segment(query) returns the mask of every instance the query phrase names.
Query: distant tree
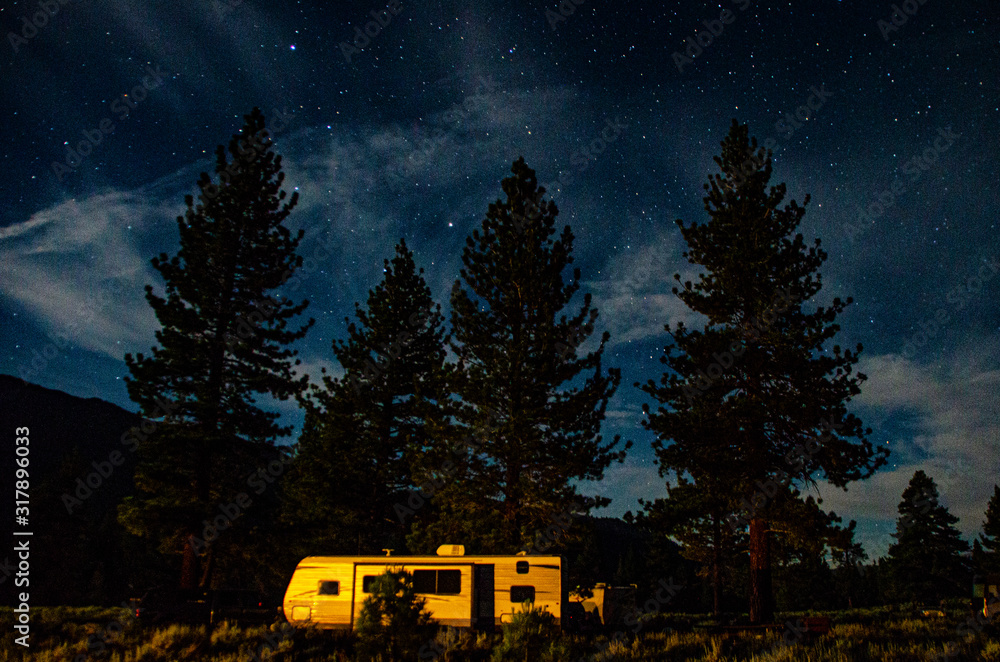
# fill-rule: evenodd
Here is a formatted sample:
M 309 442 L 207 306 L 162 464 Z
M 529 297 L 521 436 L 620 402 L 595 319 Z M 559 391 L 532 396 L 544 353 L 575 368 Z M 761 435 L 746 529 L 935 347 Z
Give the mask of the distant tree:
M 293 377 L 292 360 L 297 353 L 286 346 L 302 338 L 314 320 L 293 331 L 286 327 L 308 305 L 268 295 L 280 288 L 303 262 L 295 253 L 303 233 L 293 237 L 283 223 L 297 202 L 296 192 L 286 203 L 280 157 L 271 150 L 262 113 L 255 107 L 227 148 L 217 147 L 215 171 L 221 183 L 216 187 L 206 173 L 201 173 L 199 204 L 186 195 L 187 212 L 177 220 L 181 248 L 172 259 L 163 253 L 151 262 L 165 280 L 165 299 L 146 286 L 146 297 L 162 326 L 150 356 L 126 354 L 128 394 L 152 424 L 135 435 L 139 462 L 135 475 L 136 493 L 119 507 L 119 519 L 133 533 L 158 541 L 161 552 L 182 555 L 181 587 L 197 585 L 199 552 L 211 555 L 220 547 L 210 539 L 238 523 L 238 512 L 225 515 L 219 508 L 228 507 L 246 490 L 249 476 L 274 456 L 273 442 L 291 430 L 277 424 L 278 415 L 257 405 L 257 393 L 283 400 L 299 395 L 306 379 Z M 210 581 L 209 573 L 202 574 L 201 583 Z
M 314 388 L 306 401 L 306 419 L 295 462 L 286 485 L 285 519 L 309 537 L 302 541 L 308 550 L 320 545 L 328 553 L 374 553 L 386 546 L 401 550 L 414 511 L 407 490 L 421 483 L 426 473 L 414 469 L 441 424 L 441 400 L 444 396 L 445 333 L 442 328 L 443 318 L 405 240 L 399 240 L 392 261 L 385 260 L 384 279 L 369 291 L 366 308 L 355 305 L 356 324 L 347 320 L 348 339 L 333 341 L 333 352 L 345 374 L 340 378 L 325 375 L 322 388 Z
M 513 163 L 511 176 L 501 182 L 507 200 L 490 204 L 481 228 L 469 236 L 462 258 L 464 267 L 452 290 L 452 348 L 458 360 L 450 388 L 460 401 L 454 415 L 458 433 L 473 442 L 454 446 L 448 453 L 457 459 L 455 480 L 434 495 L 437 518 L 414 533 L 414 545 L 429 548 L 435 543 L 460 540 L 482 552 L 510 552 L 535 545 L 538 536 L 567 516 L 607 504 L 610 499 L 583 497 L 577 493 L 577 481 L 600 480 L 611 462 L 623 460 L 626 450 L 615 450 L 620 438 L 604 443 L 599 433 L 607 404 L 621 379 L 617 369 L 602 370 L 602 356 L 609 334 L 605 331 L 597 348 L 578 359 L 577 349 L 593 332 L 597 316 L 588 293 L 577 313 L 568 318 L 562 312 L 580 286 L 578 268 L 567 283 L 563 274 L 572 261 L 573 236 L 568 225 L 554 241 L 556 205 L 542 199 L 535 175 L 522 158 Z
M 995 485 L 993 495 L 989 501 L 986 513 L 986 518 L 983 524 L 983 532 L 974 542 L 973 561 L 977 572 L 984 574 L 1000 575 L 1000 486 Z
M 959 519 L 950 514 L 945 506 L 940 504 L 936 483 L 921 470 L 916 470 L 899 503 L 896 531 L 892 536 L 897 540 L 888 550 L 889 569 L 893 595 L 898 600 L 922 602 L 933 602 L 944 598 L 964 595 L 967 591 L 969 570 L 961 554 L 970 548 L 954 525 Z
M 756 505 L 744 512 L 749 538 L 751 621 L 772 621 L 770 498 L 762 484 L 811 484 L 818 475 L 837 487 L 869 476 L 885 463 L 888 450 L 874 450 L 859 419 L 846 411 L 848 402 L 859 393 L 864 374 L 851 374 L 860 352 L 825 346 L 840 329 L 833 321 L 852 301 L 835 298 L 830 306 L 807 312 L 804 307 L 821 290 L 821 276 L 816 272 L 826 258 L 818 239 L 811 248 L 796 231 L 806 210 L 793 201 L 782 209 L 786 185 L 767 187 L 772 173 L 770 155 L 749 138 L 747 127 L 734 121 L 716 162 L 722 173 L 710 176 L 704 201 L 710 220 L 703 224 L 677 222 L 689 249 L 683 254 L 689 263 L 705 268 L 697 283 L 685 282 L 672 290 L 690 309 L 706 318 L 703 331 L 690 330 L 682 323 L 664 326 L 671 339 L 661 360 L 668 368 L 658 384 L 651 380 L 640 387 L 661 405 L 644 423 L 664 445 L 657 455 L 662 468 L 680 475 L 696 472 L 708 457 L 736 502 L 745 499 Z
M 843 608 L 847 606 L 838 595 L 832 563 L 840 567 L 850 566 L 856 574 L 853 564 L 864 557 L 863 548 L 854 539 L 856 524 L 852 519 L 846 527 L 841 525 L 842 519 L 834 513 L 821 510 L 822 501 L 809 496 L 804 497 L 794 488 L 787 488 L 775 500 L 772 512 L 773 557 L 776 568 L 777 595 L 782 601 L 782 610 Z
M 423 660 L 427 652 L 426 647 L 433 638 L 435 628 L 431 623 L 430 613 L 425 609 L 427 599 L 417 596 L 412 574 L 404 570 L 396 571 L 387 571 L 375 578 L 370 587 L 370 594 L 364 599 L 356 627 L 358 639 L 357 650 L 358 661 L 407 662 L 418 659 L 418 653 Z
M 723 610 L 723 596 L 726 589 L 734 581 L 738 555 L 745 552 L 745 535 L 732 530 L 726 521 L 734 509 L 731 499 L 721 485 L 715 485 L 714 489 L 706 489 L 706 479 L 699 485 L 681 476 L 675 485 L 667 485 L 668 497 L 650 502 L 639 500 L 644 509 L 638 521 L 650 529 L 667 535 L 681 543 L 681 556 L 699 564 L 698 576 L 709 583 L 712 593 L 712 613 L 718 617 Z

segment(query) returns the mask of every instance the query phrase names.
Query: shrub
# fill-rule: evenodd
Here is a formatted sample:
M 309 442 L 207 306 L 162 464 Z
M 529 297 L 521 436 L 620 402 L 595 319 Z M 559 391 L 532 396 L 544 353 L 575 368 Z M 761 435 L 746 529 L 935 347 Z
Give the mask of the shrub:
M 430 614 L 424 609 L 426 601 L 418 597 L 415 591 L 411 573 L 404 571 L 387 571 L 374 580 L 371 595 L 364 600 L 356 628 L 358 640 L 357 649 L 358 659 L 367 662 L 378 659 L 382 662 L 408 661 L 416 659 L 418 649 L 432 637 L 434 628 L 430 623 Z
M 521 611 L 514 614 L 510 623 L 504 624 L 502 641 L 492 652 L 491 662 L 499 662 L 527 660 L 543 662 L 566 659 L 568 652 L 559 640 L 560 634 L 552 614 L 543 609 L 536 609 L 529 602 L 525 602 Z

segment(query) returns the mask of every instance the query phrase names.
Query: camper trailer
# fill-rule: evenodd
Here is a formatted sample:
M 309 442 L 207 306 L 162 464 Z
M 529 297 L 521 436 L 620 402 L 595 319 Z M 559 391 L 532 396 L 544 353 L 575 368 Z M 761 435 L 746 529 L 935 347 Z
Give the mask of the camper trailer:
M 304 558 L 296 567 L 283 600 L 283 612 L 289 623 L 296 626 L 313 625 L 326 629 L 352 629 L 357 621 L 375 578 L 388 570 L 405 570 L 412 573 L 416 592 L 426 600 L 426 607 L 437 624 L 491 631 L 496 625 L 508 622 L 526 600 L 552 614 L 558 624 L 567 600 L 562 557 L 522 554 L 511 556 L 465 556 L 463 545 L 442 545 L 435 556 L 313 556 Z

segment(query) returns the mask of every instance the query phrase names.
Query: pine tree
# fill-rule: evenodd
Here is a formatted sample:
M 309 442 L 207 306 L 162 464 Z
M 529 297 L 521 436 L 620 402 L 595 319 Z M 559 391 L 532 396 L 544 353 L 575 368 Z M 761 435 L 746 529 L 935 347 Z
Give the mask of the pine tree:
M 771 511 L 772 550 L 776 571 L 777 594 L 782 598 L 783 610 L 820 609 L 846 606 L 838 603 L 830 561 L 835 561 L 840 566 L 864 557 L 864 553 L 860 544 L 854 541 L 855 523 L 852 519 L 847 526 L 841 526 L 842 519 L 834 513 L 826 513 L 820 507 L 823 501 L 809 496 L 804 498 L 795 488 L 786 488 L 775 500 Z
M 435 627 L 426 608 L 426 599 L 419 596 L 415 589 L 413 575 L 405 570 L 393 571 L 388 570 L 375 578 L 370 587 L 370 594 L 364 599 L 356 627 L 358 639 L 358 660 L 382 660 L 386 662 L 404 662 L 417 659 L 427 659 L 426 655 L 433 655 L 432 648 Z
M 1000 575 L 1000 486 L 995 485 L 993 495 L 989 501 L 986 513 L 986 518 L 983 524 L 983 533 L 974 541 L 975 545 L 973 559 L 978 573 L 993 575 Z
M 356 324 L 347 320 L 348 340 L 334 340 L 333 352 L 344 371 L 342 379 L 324 376 L 324 388 L 314 390 L 312 399 L 306 401 L 307 416 L 287 490 L 286 519 L 309 533 L 308 547 L 321 541 L 327 553 L 374 553 L 386 545 L 400 550 L 413 513 L 408 491 L 427 477 L 417 466 L 440 425 L 444 382 L 445 338 L 442 315 L 404 240 L 400 239 L 393 261 L 385 260 L 384 280 L 368 292 L 367 309 L 355 304 Z
M 562 272 L 572 263 L 573 236 L 568 225 L 557 239 L 552 239 L 557 208 L 553 202 L 541 200 L 545 189 L 538 187 L 535 174 L 520 157 L 511 168 L 513 175 L 500 183 L 507 199 L 490 204 L 481 228 L 473 232 L 462 255 L 464 267 L 452 290 L 452 347 L 458 360 L 451 388 L 461 401 L 455 412 L 456 426 L 474 444 L 453 448 L 457 469 L 455 481 L 434 496 L 438 519 L 414 534 L 414 543 L 428 548 L 437 542 L 460 540 L 480 552 L 511 552 L 535 545 L 540 535 L 573 515 L 610 502 L 606 497 L 586 498 L 577 493 L 574 481 L 599 480 L 612 461 L 623 460 L 626 450 L 616 451 L 620 438 L 604 443 L 599 433 L 606 406 L 620 382 L 619 370 L 602 371 L 602 353 L 610 335 L 605 331 L 596 349 L 578 358 L 578 348 L 592 333 L 598 315 L 587 293 L 579 312 L 569 317 L 561 313 L 579 288 L 580 271 L 576 268 L 569 283 Z
M 716 162 L 722 173 L 709 176 L 704 203 L 710 220 L 703 224 L 677 222 L 689 249 L 683 254 L 689 263 L 705 268 L 697 283 L 685 282 L 672 290 L 690 309 L 708 318 L 703 331 L 689 329 L 682 323 L 664 327 L 671 338 L 660 361 L 668 367 L 658 385 L 651 380 L 641 388 L 661 405 L 644 423 L 664 445 L 658 456 L 661 468 L 684 476 L 710 464 L 735 500 L 751 504 L 745 511 L 749 533 L 751 621 L 773 620 L 770 549 L 769 504 L 774 486 L 797 482 L 808 485 L 818 474 L 837 487 L 869 476 L 886 462 L 887 450 L 873 450 L 860 420 L 846 410 L 866 376 L 851 372 L 861 353 L 824 346 L 840 329 L 833 321 L 852 301 L 835 298 L 831 306 L 808 312 L 802 307 L 821 290 L 821 276 L 816 272 L 826 258 L 819 241 L 807 248 L 802 235 L 795 232 L 806 210 L 793 201 L 782 209 L 786 185 L 768 186 L 772 172 L 770 156 L 748 137 L 747 127 L 734 121 Z M 756 164 L 749 175 L 743 172 L 747 163 Z
M 723 598 L 726 588 L 735 578 L 736 560 L 741 548 L 745 546 L 744 536 L 727 525 L 727 519 L 734 509 L 730 499 L 720 484 L 708 489 L 704 480 L 697 484 L 681 476 L 675 485 L 668 485 L 668 497 L 650 502 L 640 501 L 644 508 L 639 520 L 646 528 L 666 534 L 681 543 L 681 556 L 699 564 L 698 576 L 708 581 L 712 591 L 712 614 L 718 618 L 723 610 Z
M 126 379 L 129 395 L 146 417 L 157 421 L 137 436 L 136 496 L 123 502 L 118 516 L 131 532 L 157 540 L 162 552 L 182 554 L 181 587 L 190 588 L 198 582 L 198 552 L 212 553 L 219 546 L 211 542 L 238 518 L 220 514 L 219 507 L 230 504 L 247 489 L 248 476 L 278 455 L 273 442 L 291 430 L 277 423 L 278 414 L 257 406 L 256 393 L 284 400 L 302 393 L 306 377 L 294 378 L 291 361 L 297 353 L 286 346 L 304 337 L 313 320 L 292 331 L 288 321 L 302 313 L 309 302 L 296 303 L 267 294 L 280 288 L 303 262 L 295 253 L 303 233 L 293 237 L 283 223 L 297 202 L 297 193 L 286 201 L 280 157 L 272 151 L 261 112 L 255 107 L 227 148 L 217 147 L 215 172 L 221 184 L 215 185 L 206 173 L 201 173 L 199 202 L 186 195 L 187 212 L 177 220 L 181 248 L 172 259 L 163 253 L 151 262 L 164 278 L 165 299 L 146 286 L 146 297 L 162 326 L 151 355 L 125 355 L 131 376 Z
M 959 520 L 940 504 L 936 483 L 921 470 L 917 470 L 903 493 L 898 508 L 899 516 L 893 537 L 897 540 L 889 549 L 889 571 L 895 599 L 929 603 L 948 597 L 955 597 L 965 594 L 968 583 L 968 567 L 960 555 L 970 548 L 954 525 Z

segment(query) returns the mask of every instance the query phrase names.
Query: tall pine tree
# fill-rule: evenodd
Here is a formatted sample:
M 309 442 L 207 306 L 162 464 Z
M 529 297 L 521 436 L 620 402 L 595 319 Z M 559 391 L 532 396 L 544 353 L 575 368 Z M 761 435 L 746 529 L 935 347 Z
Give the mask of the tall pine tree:
M 850 481 L 868 477 L 884 463 L 887 450 L 874 451 L 860 420 L 846 410 L 866 376 L 851 373 L 860 353 L 825 345 L 840 330 L 833 320 L 852 301 L 835 298 L 831 306 L 808 312 L 803 307 L 822 289 L 818 269 L 827 256 L 817 241 L 809 248 L 796 230 L 806 210 L 793 201 L 782 208 L 786 185 L 768 186 L 772 172 L 770 156 L 748 137 L 748 128 L 734 121 L 715 161 L 722 173 L 709 176 L 704 201 L 709 220 L 702 224 L 677 222 L 688 248 L 683 257 L 705 270 L 695 284 L 688 281 L 673 290 L 688 307 L 706 318 L 704 330 L 664 327 L 671 338 L 661 360 L 668 368 L 658 384 L 651 380 L 641 388 L 661 405 L 643 422 L 665 445 L 658 455 L 661 467 L 682 475 L 698 471 L 709 459 L 736 499 L 758 504 L 749 511 L 750 617 L 756 623 L 774 619 L 770 553 L 769 481 L 809 483 L 818 475 L 840 488 Z M 744 175 L 745 164 L 757 164 L 749 175 Z
M 993 494 L 988 503 L 985 520 L 983 524 L 983 533 L 976 539 L 973 559 L 977 572 L 990 575 L 1000 576 L 1000 486 L 995 485 Z
M 960 554 L 969 548 L 954 525 L 959 519 L 950 514 L 945 506 L 940 504 L 936 483 L 923 470 L 917 470 L 903 493 L 899 505 L 896 531 L 892 536 L 897 540 L 888 550 L 889 571 L 894 597 L 899 600 L 929 603 L 945 598 L 965 595 L 968 586 L 969 567 Z
M 291 431 L 277 423 L 278 415 L 257 405 L 258 394 L 284 400 L 302 393 L 306 379 L 293 376 L 294 351 L 286 346 L 303 337 L 313 320 L 292 331 L 288 323 L 308 305 L 271 296 L 303 262 L 295 253 L 303 233 L 293 236 L 283 223 L 298 201 L 295 193 L 286 201 L 280 157 L 272 151 L 261 112 L 255 107 L 226 149 L 220 145 L 216 152 L 217 187 L 206 173 L 201 173 L 199 203 L 190 194 L 184 199 L 188 210 L 177 219 L 181 247 L 172 259 L 164 253 L 151 261 L 165 281 L 165 299 L 146 286 L 146 297 L 161 324 L 152 354 L 125 355 L 131 376 L 126 379 L 130 398 L 140 406 L 143 415 L 161 421 L 139 437 L 135 496 L 122 503 L 118 516 L 131 532 L 157 540 L 161 551 L 182 555 L 180 586 L 191 589 L 199 582 L 199 553 L 213 554 L 219 545 L 211 543 L 213 522 L 220 522 L 213 532 L 223 541 L 225 519 L 218 521 L 220 504 L 230 505 L 246 489 L 249 475 L 276 457 L 275 440 Z M 228 518 L 236 526 L 239 518 Z
M 575 480 L 600 480 L 611 461 L 623 460 L 626 450 L 615 450 L 620 438 L 605 443 L 599 433 L 607 405 L 621 379 L 616 369 L 602 370 L 602 354 L 609 335 L 606 331 L 595 349 L 580 358 L 577 349 L 593 332 L 597 314 L 587 293 L 579 310 L 568 317 L 562 312 L 579 288 L 580 271 L 576 268 L 568 282 L 563 274 L 572 261 L 573 236 L 568 225 L 557 239 L 552 239 L 557 209 L 552 201 L 544 201 L 533 170 L 520 157 L 500 185 L 507 198 L 490 204 L 481 228 L 473 232 L 462 255 L 464 268 L 452 291 L 452 347 L 458 360 L 451 388 L 461 401 L 455 413 L 455 426 L 475 444 L 451 449 L 459 460 L 455 480 L 434 497 L 439 517 L 414 535 L 415 542 L 426 549 L 442 542 L 464 543 L 479 552 L 509 552 L 536 547 L 540 533 L 556 530 L 574 514 L 610 502 L 605 498 L 587 498 L 577 494 Z M 551 535 L 545 545 L 562 543 L 565 531 Z
M 303 541 L 306 553 L 376 553 L 385 546 L 402 549 L 411 514 L 407 490 L 422 481 L 423 474 L 414 475 L 415 466 L 441 425 L 444 384 L 445 337 L 442 315 L 404 240 L 400 239 L 393 261 L 385 260 L 383 281 L 369 291 L 366 308 L 355 304 L 357 324 L 348 321 L 348 339 L 333 342 L 333 352 L 344 371 L 342 379 L 325 375 L 323 389 L 315 388 L 312 399 L 305 401 L 307 413 L 297 457 L 288 479 L 285 519 L 308 533 L 309 539 Z

